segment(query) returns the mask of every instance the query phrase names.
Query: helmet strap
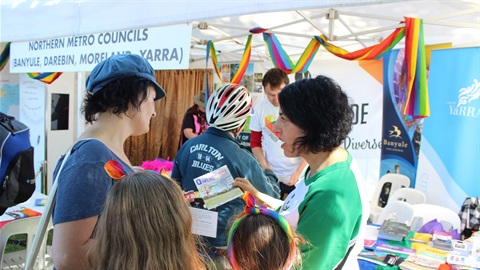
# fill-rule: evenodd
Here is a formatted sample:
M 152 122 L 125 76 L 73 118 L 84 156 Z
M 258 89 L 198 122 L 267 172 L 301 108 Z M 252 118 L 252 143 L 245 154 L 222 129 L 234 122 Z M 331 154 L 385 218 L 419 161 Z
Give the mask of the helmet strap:
M 234 130 L 233 132 L 234 138 L 238 137 L 243 130 L 245 125 L 245 123 L 243 124 L 239 127 Z

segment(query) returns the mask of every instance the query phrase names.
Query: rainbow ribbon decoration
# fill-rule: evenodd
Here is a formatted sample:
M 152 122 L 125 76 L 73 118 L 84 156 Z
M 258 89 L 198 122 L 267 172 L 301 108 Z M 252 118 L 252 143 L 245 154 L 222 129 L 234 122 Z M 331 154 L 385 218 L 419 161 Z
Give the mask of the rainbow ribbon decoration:
M 45 83 L 50 84 L 56 80 L 62 73 L 63 72 L 51 72 L 43 73 L 35 72 L 33 73 L 27 73 L 30 78 L 39 80 Z M 10 53 L 10 46 L 11 42 L 8 42 L 2 52 L 0 56 L 0 72 L 5 67 L 9 59 Z
M 62 72 L 48 72 L 42 73 L 36 72 L 34 73 L 27 73 L 30 78 L 35 79 L 36 79 L 45 83 L 50 84 L 56 80 L 61 74 L 62 76 Z
M 4 48 L 1 54 L 0 55 L 0 72 L 5 67 L 9 59 L 10 50 L 10 46 L 11 42 L 8 42 Z
M 232 84 L 239 84 L 247 68 L 250 61 L 251 51 L 251 45 L 252 35 L 249 35 L 246 43 L 244 52 L 238 69 L 234 77 L 231 81 Z
M 303 73 L 307 71 L 321 44 L 320 43 L 316 38 L 313 38 L 310 42 L 305 50 L 302 54 L 294 68 L 291 73 Z
M 423 118 L 430 116 L 430 110 L 428 98 L 426 56 L 424 43 L 423 20 L 415 18 L 411 18 L 405 17 L 406 26 L 405 27 L 405 55 L 408 89 L 407 97 L 405 105 L 404 114 L 407 120 Z
M 390 50 L 404 37 L 405 33 L 405 28 L 397 28 L 396 30 L 381 42 L 379 44 L 367 47 L 353 52 L 349 52 L 328 42 L 324 35 L 314 37 L 330 52 L 336 56 L 348 60 L 371 60 L 376 59 L 380 57 L 385 53 Z
M 215 70 L 216 73 L 219 78 L 221 78 L 218 61 L 217 58 L 216 51 L 213 43 L 210 39 L 207 44 L 207 68 L 208 66 L 208 61 L 209 55 L 211 55 L 211 59 L 213 63 Z M 208 75 L 207 73 L 207 77 L 208 79 Z M 207 98 L 206 100 L 208 100 Z
M 283 70 L 288 74 L 295 73 L 303 73 L 307 71 L 321 44 L 316 38 L 312 38 L 310 42 L 295 65 L 293 63 L 281 45 L 274 33 L 263 33 L 263 37 L 266 44 L 269 50 L 274 66 Z
M 277 221 L 288 236 L 290 240 L 290 256 L 284 269 L 290 269 L 295 261 L 296 251 L 296 245 L 294 237 L 294 233 L 291 227 L 285 219 L 281 215 L 274 211 L 269 209 L 265 206 L 256 206 L 256 201 L 254 197 L 248 192 L 244 192 L 242 197 L 246 204 L 244 210 L 233 223 L 229 231 L 227 241 L 227 246 L 228 256 L 233 269 L 239 269 L 239 267 L 235 257 L 234 251 L 233 236 L 240 223 L 244 220 L 246 216 L 251 215 L 256 215 L 260 214 L 272 217 L 274 219 Z
M 408 93 L 404 113 L 407 119 L 416 119 L 430 116 L 428 96 L 426 69 L 426 58 L 424 44 L 423 20 L 415 18 L 405 17 L 405 27 L 399 27 L 382 41 L 379 44 L 371 46 L 352 52 L 346 50 L 329 43 L 324 35 L 318 36 L 314 36 L 301 56 L 296 65 L 294 65 L 276 37 L 273 33 L 268 33 L 266 29 L 258 27 L 253 28 L 249 31 L 254 34 L 262 34 L 269 51 L 274 66 L 283 70 L 288 74 L 301 72 L 302 73 L 307 71 L 320 46 L 322 46 L 331 53 L 341 58 L 348 60 L 369 60 L 378 59 L 384 54 L 395 46 L 401 39 L 405 37 L 405 54 L 407 73 Z M 246 68 L 250 59 L 251 43 L 251 34 L 249 36 L 239 70 L 232 81 L 232 83 L 239 83 L 244 74 Z M 207 60 L 208 58 L 208 53 L 212 51 L 212 57 L 218 77 L 221 78 L 213 44 L 210 40 L 207 48 Z
M 245 47 L 241 62 L 237 71 L 231 81 L 232 84 L 239 84 L 247 68 L 250 61 L 251 51 L 251 45 L 252 35 L 249 35 Z M 207 46 L 207 65 L 208 67 L 208 62 L 209 54 L 214 65 L 215 71 L 219 79 L 220 78 L 221 79 L 217 57 L 216 52 L 214 45 L 212 41 L 208 41 Z
M 266 44 L 268 48 L 274 66 L 283 70 L 288 74 L 292 71 L 294 67 L 292 62 L 276 37 L 273 33 L 263 33 L 263 37 Z

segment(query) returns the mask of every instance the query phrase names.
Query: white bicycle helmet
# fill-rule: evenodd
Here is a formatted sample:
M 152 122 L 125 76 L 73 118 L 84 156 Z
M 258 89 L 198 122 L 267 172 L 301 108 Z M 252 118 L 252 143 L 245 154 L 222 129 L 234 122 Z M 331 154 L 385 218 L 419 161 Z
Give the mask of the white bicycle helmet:
M 243 125 L 250 114 L 252 109 L 252 100 L 248 89 L 241 85 L 235 84 L 227 84 L 218 88 L 211 96 L 208 100 L 206 111 L 207 120 L 210 126 L 213 126 L 225 131 L 233 130 Z

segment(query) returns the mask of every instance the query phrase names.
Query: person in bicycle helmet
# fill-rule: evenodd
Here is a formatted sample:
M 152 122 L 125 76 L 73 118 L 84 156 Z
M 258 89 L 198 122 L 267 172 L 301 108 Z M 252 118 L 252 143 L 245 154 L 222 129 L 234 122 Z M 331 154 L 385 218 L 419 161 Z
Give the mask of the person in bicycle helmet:
M 275 174 L 270 170 L 265 170 L 251 153 L 240 147 L 236 138 L 244 128 L 247 119 L 252 113 L 252 99 L 248 89 L 241 85 L 235 84 L 227 84 L 221 86 L 212 93 L 208 100 L 206 108 L 206 119 L 209 125 L 206 132 L 185 142 L 176 155 L 172 172 L 172 178 L 178 182 L 185 193 L 191 194 L 198 189 L 193 180 L 196 178 L 226 165 L 233 178 L 242 177 L 249 179 L 256 188 L 279 199 L 279 188 Z M 202 237 L 209 255 L 217 265 L 217 268 L 221 269 L 228 264 L 222 254 L 226 251 L 228 222 L 232 216 L 237 216 L 243 209 L 245 204 L 240 197 L 219 206 L 212 211 L 218 211 L 218 220 L 216 237 Z M 200 198 L 196 198 L 192 205 L 202 207 Z
M 207 120 L 210 125 L 225 131 L 236 130 L 238 131 L 238 127 L 243 127 L 247 118 L 250 114 L 252 109 L 252 100 L 248 89 L 243 86 L 234 84 L 229 84 L 219 88 L 209 99 L 207 106 Z

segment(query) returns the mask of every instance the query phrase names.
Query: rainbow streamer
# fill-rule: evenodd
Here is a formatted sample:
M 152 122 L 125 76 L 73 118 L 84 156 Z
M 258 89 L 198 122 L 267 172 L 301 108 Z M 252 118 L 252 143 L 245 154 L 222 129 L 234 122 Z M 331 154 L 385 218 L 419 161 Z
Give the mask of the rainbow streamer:
M 35 79 L 36 79 L 45 83 L 50 84 L 56 80 L 61 74 L 62 76 L 62 72 L 48 72 L 42 73 L 36 72 L 34 73 L 27 73 L 30 78 Z
M 385 53 L 393 48 L 402 38 L 406 38 L 405 44 L 408 90 L 407 99 L 404 113 L 407 119 L 412 119 L 428 117 L 430 114 L 428 99 L 428 95 L 426 71 L 426 57 L 424 45 L 423 20 L 414 18 L 405 17 L 407 26 L 398 28 L 377 45 L 371 46 L 352 52 L 346 50 L 329 43 L 324 35 L 314 37 L 302 54 L 296 65 L 294 65 L 289 57 L 274 34 L 266 32 L 268 29 L 257 27 L 251 29 L 249 33 L 258 34 L 262 33 L 265 42 L 268 48 L 274 66 L 283 70 L 289 74 L 307 71 L 320 46 L 324 46 L 326 50 L 339 57 L 348 60 L 369 60 L 378 59 Z M 249 35 L 240 66 L 231 83 L 239 83 L 243 76 L 250 59 L 251 49 L 251 39 L 252 35 Z M 221 78 L 215 51 L 213 44 L 210 40 L 207 47 L 207 60 L 210 51 L 218 77 Z
M 274 66 L 283 70 L 287 73 L 290 74 L 293 69 L 293 65 L 290 59 L 284 50 L 280 43 L 276 37 L 273 33 L 263 33 L 263 37 L 265 42 L 266 43 L 269 50 L 270 55 L 272 59 Z
M 251 45 L 252 35 L 249 35 L 247 40 L 242 58 L 238 69 L 236 73 L 231 81 L 232 84 L 239 84 L 247 68 L 250 61 L 251 51 Z
M 249 30 L 249 32 L 253 34 L 258 34 L 266 32 L 268 29 L 263 28 L 259 27 L 255 27 Z
M 317 39 L 313 38 L 312 39 L 305 50 L 302 54 L 294 68 L 291 73 L 303 73 L 307 71 L 309 66 L 310 65 L 318 50 L 321 44 Z
M 295 66 L 284 50 L 276 37 L 273 33 L 263 33 L 264 40 L 269 50 L 274 66 L 283 70 L 288 74 L 295 73 L 302 73 L 307 71 L 321 44 L 317 39 L 313 38 L 308 45 Z
M 5 67 L 9 59 L 10 50 L 10 46 L 11 42 L 8 42 L 0 55 L 0 72 Z
M 207 44 L 207 67 L 208 65 L 208 58 L 209 54 L 210 54 L 212 62 L 214 66 L 217 76 L 221 79 L 220 71 L 215 48 L 213 43 L 210 39 Z M 208 78 L 208 74 L 207 72 L 207 76 Z
M 30 78 L 39 80 L 45 83 L 50 84 L 58 78 L 62 73 L 62 72 L 41 73 L 37 72 L 35 73 L 27 73 Z M 9 59 L 10 49 L 10 42 L 8 42 L 5 47 L 0 56 L 0 72 L 5 67 Z
M 367 47 L 353 52 L 349 52 L 328 42 L 324 35 L 314 37 L 330 52 L 338 57 L 349 60 L 371 60 L 376 59 L 380 57 L 386 52 L 390 50 L 404 37 L 405 33 L 405 28 L 397 28 L 396 30 L 381 42 L 379 44 Z
M 405 27 L 405 57 L 407 76 L 408 90 L 404 114 L 407 120 L 423 118 L 430 116 L 430 111 L 428 97 L 427 77 L 426 56 L 424 43 L 423 20 L 416 18 L 411 18 L 405 17 L 406 26 Z

